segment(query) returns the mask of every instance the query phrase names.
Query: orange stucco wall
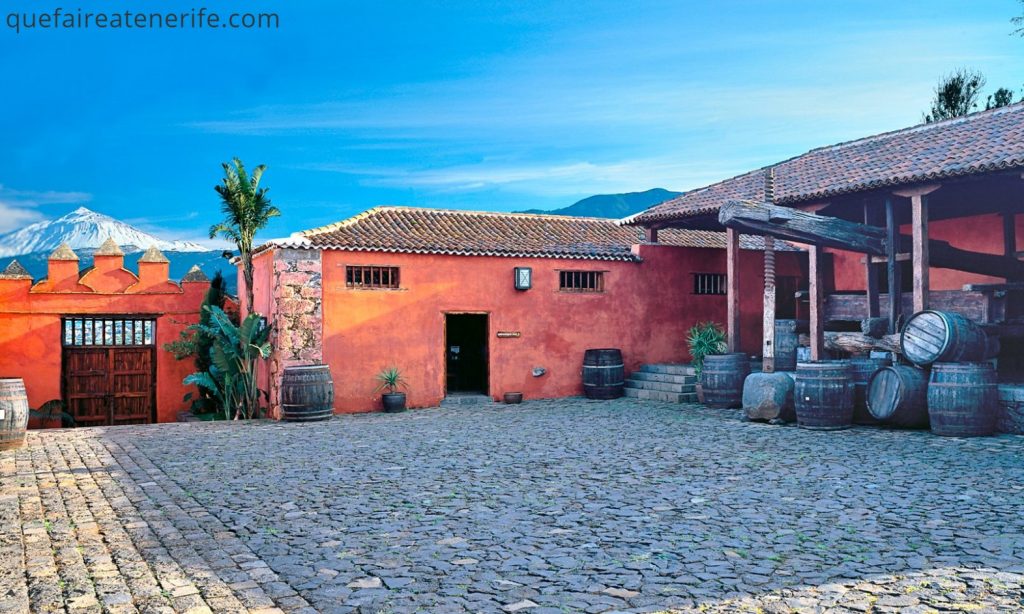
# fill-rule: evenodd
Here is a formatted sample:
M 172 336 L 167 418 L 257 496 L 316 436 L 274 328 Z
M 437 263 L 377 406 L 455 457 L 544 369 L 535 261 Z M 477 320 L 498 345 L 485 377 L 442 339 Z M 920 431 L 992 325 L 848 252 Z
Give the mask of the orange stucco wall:
M 77 261 L 51 261 L 50 277 L 35 284 L 30 279 L 0 279 L 0 376 L 23 378 L 32 408 L 61 397 L 62 316 L 91 314 L 114 315 L 144 314 L 156 317 L 156 363 L 157 379 L 156 396 L 157 418 L 159 422 L 173 422 L 181 409 L 188 409 L 182 399 L 187 391 L 181 380 L 193 370 L 191 361 L 176 361 L 172 355 L 162 349 L 163 344 L 177 339 L 183 328 L 198 321 L 199 307 L 209 286 L 208 282 L 185 282 L 179 286 L 167 280 L 165 264 L 150 264 L 150 270 L 144 271 L 141 286 L 139 278 L 122 266 L 121 257 L 101 257 L 96 267 L 78 279 Z
M 725 273 L 725 250 L 643 245 L 634 248 L 644 260 L 640 263 L 600 261 L 398 254 L 328 251 L 322 252 L 323 290 L 323 361 L 330 365 L 335 385 L 337 412 L 354 412 L 380 409 L 373 376 L 386 366 L 400 366 L 407 378 L 410 407 L 436 406 L 445 395 L 444 321 L 446 312 L 481 312 L 489 314 L 489 393 L 498 399 L 506 391 L 522 391 L 526 398 L 549 398 L 582 394 L 581 367 L 585 348 L 621 347 L 628 372 L 648 362 L 679 362 L 688 360 L 685 331 L 697 321 L 711 320 L 725 323 L 726 297 L 693 295 L 692 273 Z M 763 255 L 757 251 L 743 251 L 741 258 L 743 349 L 754 354 L 761 350 Z M 347 263 L 401 266 L 401 290 L 358 290 L 346 288 L 344 274 Z M 605 292 L 594 295 L 558 292 L 558 270 L 605 270 Z M 533 289 L 520 293 L 513 288 L 513 270 L 517 266 L 533 267 Z M 801 254 L 781 253 L 777 264 L 780 275 L 801 275 Z M 264 306 L 273 289 L 261 286 L 260 262 L 271 260 L 265 255 L 257 261 L 257 305 Z M 497 338 L 497 331 L 520 332 L 519 338 Z M 532 368 L 546 368 L 546 375 L 533 377 Z
M 992 214 L 929 222 L 929 238 L 948 242 L 954 247 L 977 252 L 1001 254 L 1003 250 L 1002 217 Z M 865 291 L 865 272 L 861 254 L 836 250 L 828 250 L 834 254 L 835 286 L 836 291 Z M 929 272 L 931 290 L 957 290 L 969 283 L 1000 283 L 1005 280 L 1000 278 L 932 267 Z M 1018 251 L 1024 249 L 1024 216 L 1018 215 L 1015 219 Z M 909 234 L 911 229 L 909 225 L 901 227 L 902 233 Z

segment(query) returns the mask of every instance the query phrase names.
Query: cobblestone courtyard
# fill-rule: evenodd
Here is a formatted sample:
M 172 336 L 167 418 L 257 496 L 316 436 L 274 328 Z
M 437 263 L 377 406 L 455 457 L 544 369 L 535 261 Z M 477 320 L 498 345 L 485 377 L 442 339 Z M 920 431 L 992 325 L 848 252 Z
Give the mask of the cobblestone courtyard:
M 1024 437 L 948 440 L 925 433 L 859 428 L 842 432 L 818 432 L 740 422 L 738 413 L 644 402 L 567 400 L 334 418 L 323 424 L 183 424 L 33 433 L 25 449 L 0 454 L 0 585 L 3 611 L 144 611 L 503 612 L 704 611 L 968 612 L 1024 610 Z

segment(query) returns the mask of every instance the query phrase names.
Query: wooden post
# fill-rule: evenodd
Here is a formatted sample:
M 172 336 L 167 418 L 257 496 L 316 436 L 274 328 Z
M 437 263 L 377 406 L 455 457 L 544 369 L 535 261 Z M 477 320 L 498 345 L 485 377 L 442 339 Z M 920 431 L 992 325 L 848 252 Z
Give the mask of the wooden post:
M 928 224 L 928 206 L 927 195 L 939 188 L 939 185 L 927 185 L 906 190 L 894 191 L 894 195 L 911 198 L 912 224 L 912 251 L 913 285 L 913 307 L 915 314 L 928 308 L 930 289 L 930 270 Z
M 650 243 L 658 243 L 658 228 L 653 226 L 645 228 L 645 242 Z
M 727 344 L 729 352 L 740 352 L 740 323 L 739 248 L 739 231 L 728 227 L 726 231 L 727 245 L 727 333 L 728 337 Z
M 775 369 L 774 363 L 776 299 L 775 254 L 775 241 L 773 237 L 765 234 L 764 239 L 764 289 L 763 312 L 763 363 L 762 370 L 766 373 L 773 373 Z
M 887 289 L 889 297 L 889 334 L 894 334 L 898 332 L 897 327 L 902 311 L 902 297 L 900 269 L 897 260 L 897 255 L 899 247 L 898 230 L 892 198 L 886 197 L 885 204 L 887 238 L 886 242 L 887 260 Z
M 1015 214 L 1012 212 L 1002 213 L 1003 231 L 1004 255 L 1009 258 L 1017 258 L 1016 242 L 1016 229 Z M 1006 278 L 1007 282 L 1011 281 L 1011 278 Z
M 818 361 L 824 358 L 823 285 L 822 256 L 821 247 L 811 244 L 808 248 L 809 270 L 810 320 L 810 352 L 812 361 Z
M 878 265 L 872 262 L 870 256 L 865 258 L 866 295 L 868 312 L 867 315 L 868 319 L 880 317 L 879 283 Z M 864 223 L 867 225 L 875 225 L 877 218 L 878 209 L 865 199 L 863 207 L 864 209 Z

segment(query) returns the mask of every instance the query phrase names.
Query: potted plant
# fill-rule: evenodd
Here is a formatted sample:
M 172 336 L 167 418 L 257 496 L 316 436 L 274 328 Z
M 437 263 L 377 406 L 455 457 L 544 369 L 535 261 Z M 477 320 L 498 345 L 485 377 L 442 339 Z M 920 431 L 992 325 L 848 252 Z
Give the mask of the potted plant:
M 726 350 L 726 335 L 723 329 L 717 324 L 713 322 L 700 322 L 689 329 L 687 339 L 690 354 L 697 379 L 696 390 L 699 402 L 704 404 L 704 392 L 701 380 L 704 358 L 709 355 L 723 354 Z
M 408 388 L 400 370 L 396 367 L 392 366 L 384 369 L 375 377 L 379 383 L 374 392 L 380 392 L 386 390 L 381 396 L 384 411 L 391 413 L 400 412 L 406 410 L 406 393 L 397 391 L 400 388 Z

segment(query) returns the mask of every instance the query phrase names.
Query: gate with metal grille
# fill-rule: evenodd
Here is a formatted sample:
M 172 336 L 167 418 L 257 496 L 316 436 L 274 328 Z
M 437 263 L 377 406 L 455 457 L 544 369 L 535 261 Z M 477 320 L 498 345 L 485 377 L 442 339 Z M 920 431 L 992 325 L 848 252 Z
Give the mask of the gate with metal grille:
M 150 423 L 155 421 L 156 366 L 155 361 L 155 319 L 145 316 L 91 316 L 67 316 L 63 318 L 62 353 L 62 396 L 66 404 L 68 413 L 74 418 L 76 426 L 88 426 Z

